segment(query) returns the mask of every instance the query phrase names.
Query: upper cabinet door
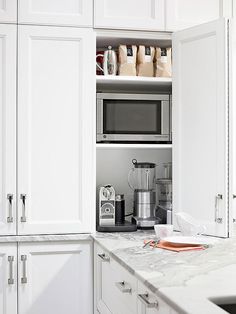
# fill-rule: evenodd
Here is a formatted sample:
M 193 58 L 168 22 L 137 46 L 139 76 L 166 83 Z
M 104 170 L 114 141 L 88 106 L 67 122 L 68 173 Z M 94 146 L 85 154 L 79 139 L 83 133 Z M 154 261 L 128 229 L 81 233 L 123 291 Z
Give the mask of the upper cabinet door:
M 81 26 L 85 26 L 92 27 L 93 21 L 93 0 L 39 0 L 19 0 L 19 7 L 18 5 L 19 13 L 19 23 L 35 24 L 56 25 Z
M 16 23 L 17 21 L 17 0 L 0 0 L 0 23 Z
M 174 31 L 184 29 L 196 25 L 208 22 L 219 18 L 221 13 L 221 4 L 222 0 L 166 0 L 166 31 Z
M 92 232 L 95 227 L 94 173 L 95 157 L 95 63 L 94 59 L 95 45 L 95 39 L 93 31 L 89 29 L 28 26 L 19 26 L 18 92 L 18 206 L 19 234 L 77 233 Z
M 94 27 L 99 28 L 131 29 L 136 30 L 152 30 L 163 31 L 165 26 L 164 23 L 164 0 L 127 0 L 122 3 L 116 0 L 94 0 Z
M 228 237 L 228 61 L 227 57 L 228 53 L 227 28 L 228 20 L 221 19 L 213 22 L 175 33 L 173 37 L 173 167 L 173 212 L 185 212 L 202 221 L 207 227 L 206 233 L 210 235 Z
M 12 235 L 16 234 L 16 34 L 17 30 L 15 25 L 0 25 L 0 106 L 0 235 L 8 234 Z

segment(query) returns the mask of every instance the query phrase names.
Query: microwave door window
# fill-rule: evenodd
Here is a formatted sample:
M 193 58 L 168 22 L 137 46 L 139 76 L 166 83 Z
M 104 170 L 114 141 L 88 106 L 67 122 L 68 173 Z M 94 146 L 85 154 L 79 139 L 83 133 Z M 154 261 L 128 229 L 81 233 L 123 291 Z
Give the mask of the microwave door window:
M 104 133 L 111 134 L 161 134 L 161 101 L 156 101 L 130 100 L 104 100 L 104 123 L 103 127 Z

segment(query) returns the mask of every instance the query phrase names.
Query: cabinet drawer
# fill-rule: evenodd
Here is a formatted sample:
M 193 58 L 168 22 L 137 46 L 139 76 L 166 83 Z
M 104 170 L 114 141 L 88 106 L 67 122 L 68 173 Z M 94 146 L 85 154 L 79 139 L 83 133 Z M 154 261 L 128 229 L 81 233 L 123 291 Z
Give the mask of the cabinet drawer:
M 137 279 L 118 263 L 116 261 L 112 260 L 111 261 L 112 276 L 113 280 L 112 284 L 115 288 L 115 294 L 120 301 L 120 302 L 124 307 L 123 311 L 119 312 L 119 314 L 125 313 L 124 312 L 124 310 L 128 311 L 129 309 L 130 313 L 137 313 L 136 308 L 137 304 L 136 300 L 137 286 Z
M 172 313 L 170 307 L 162 300 L 155 294 L 148 289 L 144 284 L 138 281 L 137 296 L 137 298 L 138 314 L 168 314 Z
M 95 285 L 96 289 L 95 293 L 96 297 L 95 296 L 96 303 L 95 307 L 102 313 L 123 314 L 137 314 L 137 301 L 136 297 L 137 287 L 137 281 L 135 277 L 131 274 L 112 258 L 110 256 L 108 252 L 97 245 L 95 247 L 95 260 L 96 264 L 95 273 Z

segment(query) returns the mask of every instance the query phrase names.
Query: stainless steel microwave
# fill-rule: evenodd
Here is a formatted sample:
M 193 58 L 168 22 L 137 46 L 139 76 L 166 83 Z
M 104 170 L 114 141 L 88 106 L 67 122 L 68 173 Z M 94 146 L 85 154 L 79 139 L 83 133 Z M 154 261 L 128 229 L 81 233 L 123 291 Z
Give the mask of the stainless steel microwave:
M 97 142 L 169 142 L 171 139 L 171 96 L 164 94 L 134 94 L 112 93 L 97 93 Z

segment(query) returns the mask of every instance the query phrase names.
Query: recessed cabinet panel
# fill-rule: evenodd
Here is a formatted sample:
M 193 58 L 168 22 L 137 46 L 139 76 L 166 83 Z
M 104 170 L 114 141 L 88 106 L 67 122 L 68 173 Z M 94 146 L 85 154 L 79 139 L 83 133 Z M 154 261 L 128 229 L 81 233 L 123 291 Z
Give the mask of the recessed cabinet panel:
M 18 172 L 18 189 L 19 193 L 18 202 L 19 234 L 38 233 L 71 233 L 92 232 L 94 224 L 94 203 L 92 194 L 94 181 L 94 114 L 95 92 L 93 78 L 94 62 L 93 57 L 94 39 L 92 30 L 81 29 L 57 28 L 30 26 L 19 26 L 19 84 L 18 115 Z
M 173 37 L 173 156 L 173 209 L 174 213 L 183 211 L 200 220 L 206 227 L 206 233 L 210 235 L 228 237 L 228 96 L 228 82 L 227 51 L 228 47 L 227 36 L 227 20 L 222 19 L 175 33 Z
M 0 23 L 16 23 L 17 21 L 17 0 L 0 0 Z
M 19 23 L 39 24 L 54 25 L 86 26 L 92 26 L 93 8 L 93 0 L 49 0 L 19 0 Z
M 93 314 L 92 271 L 92 267 L 91 242 L 84 241 L 79 243 L 67 242 L 53 243 L 28 243 L 24 244 L 20 243 L 18 259 L 19 261 L 18 273 L 19 287 L 19 313 L 23 314 L 30 313 L 38 314 L 47 313 L 52 313 L 63 314 L 67 313 L 74 314 L 82 313 Z
M 219 18 L 220 16 L 221 0 L 166 0 L 166 31 L 174 31 L 179 30 L 214 20 Z
M 94 1 L 94 27 L 101 28 L 133 29 L 140 30 L 157 30 L 161 31 L 164 30 L 164 0 L 128 0 L 122 3 L 116 0 L 100 0 L 98 1 Z
M 16 234 L 16 156 L 16 80 L 16 25 L 0 25 L 0 235 L 9 234 Z
M 5 244 L 1 243 L 0 250 L 0 279 L 1 277 L 0 284 L 0 314 L 17 314 L 17 243 L 11 244 Z

